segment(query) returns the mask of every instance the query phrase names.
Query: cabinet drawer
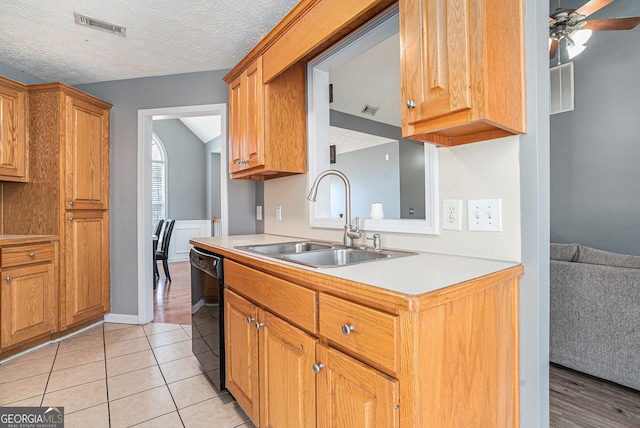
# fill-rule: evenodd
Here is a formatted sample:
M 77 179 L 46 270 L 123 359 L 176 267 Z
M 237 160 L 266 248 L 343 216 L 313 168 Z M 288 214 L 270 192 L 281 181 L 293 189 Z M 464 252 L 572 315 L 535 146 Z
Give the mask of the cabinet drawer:
M 37 263 L 53 261 L 55 254 L 53 243 L 43 243 L 41 244 L 36 244 L 24 245 L 13 247 L 6 247 L 1 250 L 1 268 Z
M 319 334 L 332 342 L 337 346 L 345 350 L 350 350 L 357 357 L 368 361 L 377 366 L 396 372 L 398 368 L 397 346 L 398 338 L 398 317 L 326 294 L 321 293 L 319 297 Z
M 229 260 L 224 260 L 224 276 L 226 286 L 234 290 L 272 312 L 312 333 L 316 333 L 317 306 L 316 301 L 316 292 L 303 287 L 244 266 Z

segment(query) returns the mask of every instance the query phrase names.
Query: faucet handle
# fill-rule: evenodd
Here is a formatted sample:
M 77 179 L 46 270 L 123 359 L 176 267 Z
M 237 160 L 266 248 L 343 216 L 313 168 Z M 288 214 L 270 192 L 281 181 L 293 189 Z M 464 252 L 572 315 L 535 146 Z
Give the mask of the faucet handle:
M 359 231 L 360 229 L 360 217 L 355 217 L 355 225 L 356 229 L 354 230 Z

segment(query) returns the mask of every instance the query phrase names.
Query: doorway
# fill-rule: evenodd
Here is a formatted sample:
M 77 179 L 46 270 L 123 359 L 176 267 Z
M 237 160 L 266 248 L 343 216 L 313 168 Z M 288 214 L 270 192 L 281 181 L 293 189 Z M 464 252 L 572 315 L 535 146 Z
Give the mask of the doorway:
M 153 255 L 150 234 L 152 227 L 152 193 L 151 172 L 152 168 L 151 153 L 153 129 L 153 120 L 166 119 L 175 119 L 204 116 L 220 116 L 221 127 L 220 132 L 220 160 L 227 159 L 227 104 L 212 104 L 204 105 L 138 110 L 138 190 L 137 195 L 138 219 L 138 322 L 142 324 L 152 321 L 154 316 L 153 293 L 154 276 L 153 271 Z M 219 181 L 220 192 L 218 196 L 222 221 L 221 235 L 228 236 L 228 211 L 227 190 L 228 182 L 227 163 L 220 161 L 220 177 L 209 177 L 207 187 Z M 217 204 L 217 200 L 208 204 L 210 213 L 211 206 Z

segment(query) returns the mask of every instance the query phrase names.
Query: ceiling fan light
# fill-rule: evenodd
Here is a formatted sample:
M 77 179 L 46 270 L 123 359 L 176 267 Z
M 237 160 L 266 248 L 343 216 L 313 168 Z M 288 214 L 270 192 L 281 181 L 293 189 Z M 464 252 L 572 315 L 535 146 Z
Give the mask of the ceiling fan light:
M 592 30 L 586 29 L 581 29 L 583 30 L 578 30 L 573 32 L 571 36 L 573 40 L 576 45 L 583 45 L 588 41 L 592 34 Z
M 567 52 L 570 60 L 577 56 L 581 53 L 586 49 L 586 46 L 579 44 L 575 44 L 571 46 L 567 46 Z

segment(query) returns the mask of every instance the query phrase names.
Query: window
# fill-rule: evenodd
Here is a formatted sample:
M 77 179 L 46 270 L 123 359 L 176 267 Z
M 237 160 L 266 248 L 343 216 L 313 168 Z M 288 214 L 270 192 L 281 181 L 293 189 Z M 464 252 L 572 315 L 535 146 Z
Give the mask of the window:
M 158 136 L 154 132 L 152 139 L 152 231 L 154 231 L 160 219 L 167 219 L 167 158 L 166 151 L 162 142 Z

